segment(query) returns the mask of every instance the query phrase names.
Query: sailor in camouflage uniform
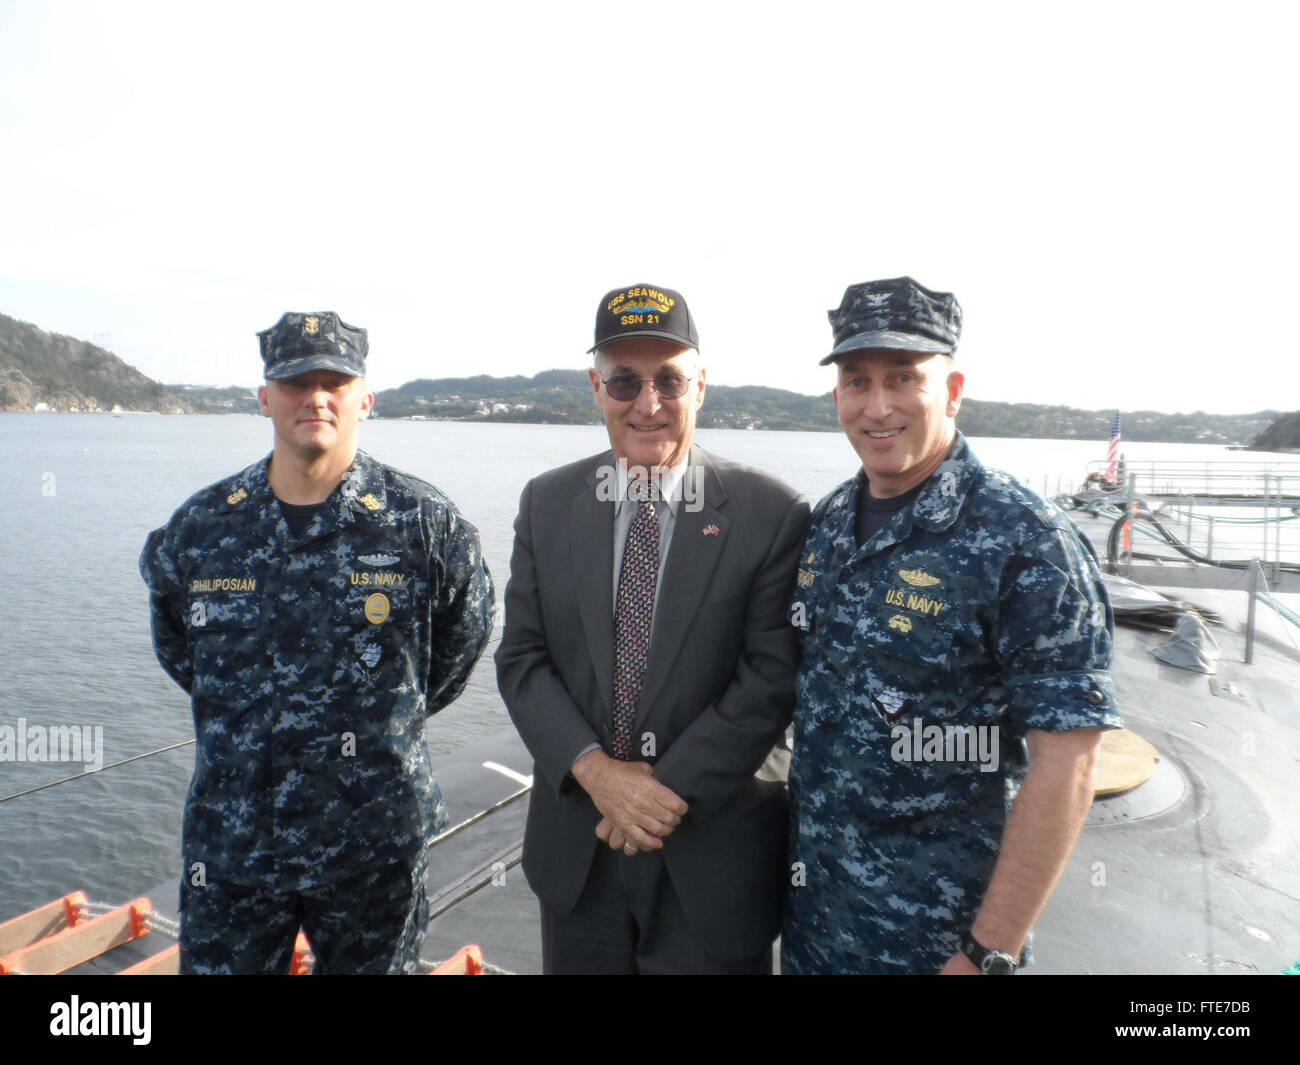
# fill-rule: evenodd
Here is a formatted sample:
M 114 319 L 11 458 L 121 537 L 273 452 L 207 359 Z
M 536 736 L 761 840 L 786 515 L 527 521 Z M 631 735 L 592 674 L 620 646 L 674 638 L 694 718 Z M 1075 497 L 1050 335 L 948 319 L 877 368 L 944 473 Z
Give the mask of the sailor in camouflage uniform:
M 901 278 L 850 286 L 832 320 L 838 377 L 834 398 L 841 424 L 862 461 L 862 470 L 817 505 L 803 551 L 791 615 L 802 641 L 791 774 L 793 871 L 783 935 L 782 969 L 788 973 L 1013 972 L 1027 960 L 1028 933 L 1060 876 L 1091 802 L 1091 781 L 1101 730 L 1121 726 L 1109 673 L 1113 619 L 1097 566 L 1064 514 L 1007 475 L 984 468 L 954 425 L 965 378 L 951 367 L 962 315 L 955 298 Z
M 437 488 L 381 464 L 357 449 L 357 427 L 374 402 L 363 381 L 367 334 L 326 313 L 285 315 L 260 337 L 267 381 L 258 393 L 263 413 L 275 422 L 274 450 L 268 458 L 192 496 L 147 541 L 139 565 L 150 590 L 155 651 L 164 669 L 191 695 L 197 741 L 195 770 L 184 812 L 181 941 L 181 972 L 285 972 L 300 925 L 311 943 L 318 972 L 414 972 L 427 918 L 424 885 L 427 843 L 447 820 L 424 740 L 425 719 L 459 696 L 492 631 L 493 589 L 475 530 Z

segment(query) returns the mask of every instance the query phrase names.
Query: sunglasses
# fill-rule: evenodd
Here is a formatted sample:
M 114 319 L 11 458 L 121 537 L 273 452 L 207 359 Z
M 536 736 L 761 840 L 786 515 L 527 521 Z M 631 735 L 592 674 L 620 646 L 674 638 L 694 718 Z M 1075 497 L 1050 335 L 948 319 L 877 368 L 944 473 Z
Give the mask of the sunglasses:
M 686 393 L 689 383 L 694 379 L 676 372 L 663 371 L 651 379 L 641 379 L 629 374 L 617 374 L 608 378 L 601 379 L 609 396 L 616 401 L 631 401 L 639 396 L 643 384 L 650 383 L 660 398 L 669 400 L 681 398 Z

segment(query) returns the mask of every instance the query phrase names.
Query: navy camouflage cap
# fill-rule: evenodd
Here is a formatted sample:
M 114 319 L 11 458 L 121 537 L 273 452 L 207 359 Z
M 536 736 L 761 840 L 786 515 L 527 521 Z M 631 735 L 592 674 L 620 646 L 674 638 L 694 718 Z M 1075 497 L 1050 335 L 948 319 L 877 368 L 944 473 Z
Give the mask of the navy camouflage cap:
M 667 340 L 698 350 L 698 335 L 691 315 L 682 295 L 674 290 L 643 284 L 608 291 L 597 309 L 594 343 L 588 353 L 629 336 L 648 336 Z
M 335 312 L 286 312 L 274 326 L 258 333 L 266 379 L 278 380 L 317 370 L 331 371 L 356 377 L 364 376 L 368 342 L 366 330 L 344 323 Z
M 961 330 L 962 314 L 959 303 L 953 294 L 931 291 L 907 276 L 850 285 L 846 290 L 839 308 L 828 312 L 835 344 L 834 350 L 819 362 L 825 366 L 851 351 L 888 349 L 950 355 L 954 353 Z

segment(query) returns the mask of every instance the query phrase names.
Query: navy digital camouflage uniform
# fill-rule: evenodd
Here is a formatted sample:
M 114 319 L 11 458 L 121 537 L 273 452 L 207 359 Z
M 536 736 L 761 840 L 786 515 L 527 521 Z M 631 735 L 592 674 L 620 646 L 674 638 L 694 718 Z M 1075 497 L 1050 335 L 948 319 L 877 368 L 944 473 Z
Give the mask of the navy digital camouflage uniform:
M 854 534 L 857 495 L 865 489 L 863 474 L 844 483 L 815 508 L 800 563 L 792 620 L 801 631 L 803 658 L 797 681 L 795 749 L 791 768 L 792 828 L 791 862 L 795 864 L 782 941 L 782 972 L 937 972 L 955 953 L 977 913 L 996 863 L 1007 815 L 1028 763 L 1024 732 L 1121 727 L 1109 673 L 1114 620 L 1098 569 L 1064 514 L 1005 474 L 983 468 L 959 432 L 947 457 L 916 498 L 859 549 Z M 981 771 L 970 732 L 966 760 L 900 760 L 924 751 L 910 741 L 919 724 L 922 738 L 927 726 L 998 726 L 997 771 Z M 954 728 L 949 757 L 963 753 Z
M 267 481 L 267 459 L 194 495 L 147 541 L 139 565 L 150 590 L 155 651 L 164 669 L 191 695 L 198 748 L 183 824 L 182 943 L 221 969 L 224 952 L 239 953 L 220 912 L 256 915 L 254 925 L 269 925 L 270 900 L 296 896 L 309 915 L 326 906 L 329 886 L 350 897 L 366 882 L 371 890 L 390 891 L 404 909 L 393 917 L 399 929 L 422 900 L 425 846 L 448 819 L 423 738 L 426 718 L 458 697 L 490 637 L 495 597 L 476 531 L 439 490 L 361 453 L 301 534 L 293 536 Z M 365 938 L 342 949 L 343 965 L 357 971 L 391 966 L 368 956 Z M 412 971 L 425 922 L 420 921 L 391 962 L 392 969 Z M 195 863 L 201 863 L 207 888 L 193 884 Z

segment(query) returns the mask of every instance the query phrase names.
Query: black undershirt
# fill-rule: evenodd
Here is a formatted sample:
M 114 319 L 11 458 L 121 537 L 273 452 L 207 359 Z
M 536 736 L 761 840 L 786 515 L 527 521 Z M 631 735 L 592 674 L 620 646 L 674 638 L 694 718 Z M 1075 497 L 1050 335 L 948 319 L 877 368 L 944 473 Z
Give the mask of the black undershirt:
M 299 536 L 304 532 L 323 503 L 302 505 L 288 503 L 276 497 L 291 532 L 292 536 Z
M 855 519 L 855 537 L 859 547 L 888 523 L 896 513 L 916 499 L 924 486 L 924 482 L 899 495 L 884 499 L 875 499 L 869 495 L 867 478 L 860 473 L 858 503 Z

